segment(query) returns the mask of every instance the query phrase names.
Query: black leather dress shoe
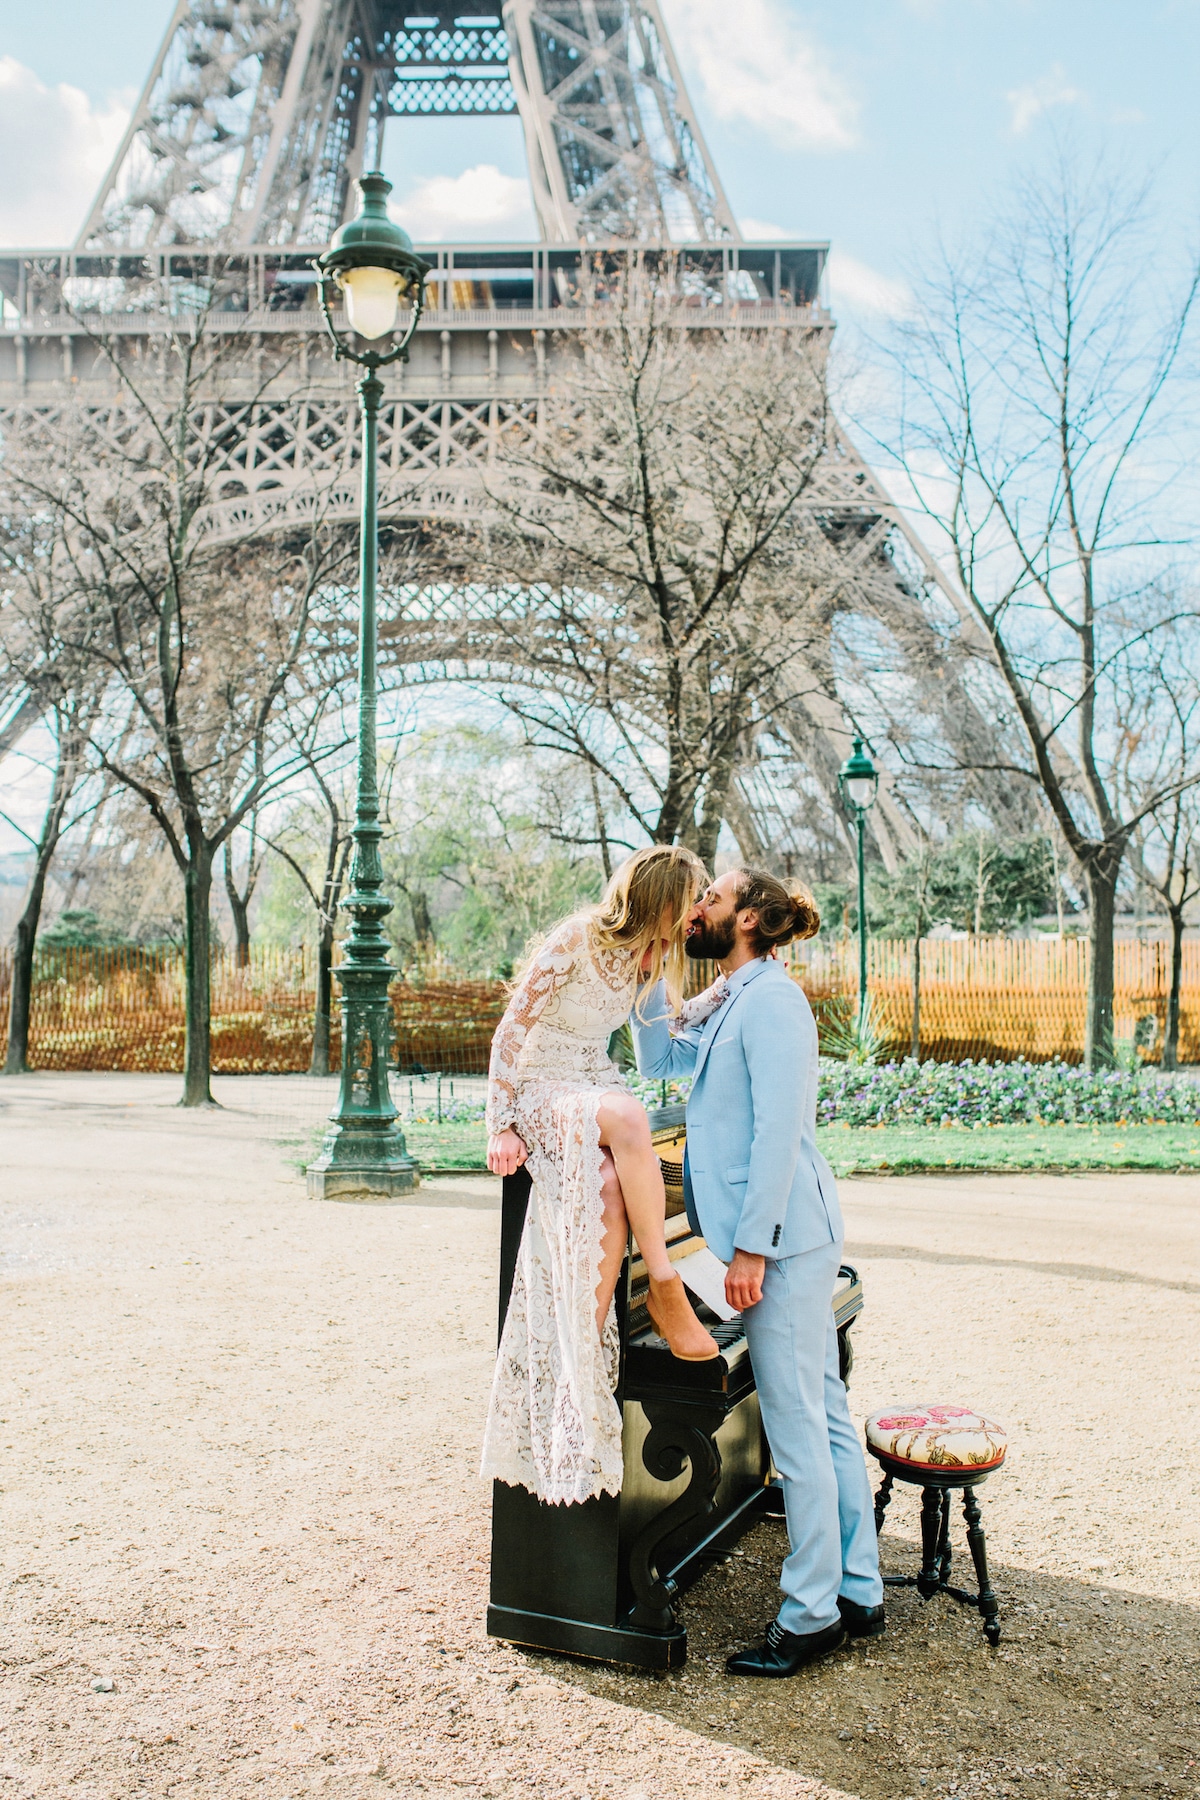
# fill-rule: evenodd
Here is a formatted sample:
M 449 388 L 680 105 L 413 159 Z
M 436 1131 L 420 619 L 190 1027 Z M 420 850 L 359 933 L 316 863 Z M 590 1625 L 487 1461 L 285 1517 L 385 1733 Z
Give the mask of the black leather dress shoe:
M 851 1637 L 876 1637 L 884 1634 L 886 1627 L 885 1611 L 883 1603 L 870 1607 L 865 1607 L 839 1595 L 838 1606 L 842 1622 Z
M 846 1629 L 841 1622 L 814 1633 L 800 1634 L 789 1633 L 774 1620 L 768 1626 L 763 1644 L 751 1646 L 729 1658 L 725 1666 L 730 1673 L 760 1677 L 781 1678 L 792 1676 L 804 1666 L 836 1650 L 845 1641 Z

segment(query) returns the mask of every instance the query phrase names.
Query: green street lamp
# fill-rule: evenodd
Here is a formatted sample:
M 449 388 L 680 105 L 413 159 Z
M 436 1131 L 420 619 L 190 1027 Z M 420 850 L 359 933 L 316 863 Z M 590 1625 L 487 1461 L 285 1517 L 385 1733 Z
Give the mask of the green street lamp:
M 328 252 L 315 261 L 320 304 L 338 359 L 352 360 L 365 371 L 357 383 L 362 419 L 362 476 L 357 791 L 350 890 L 343 904 L 353 921 L 337 976 L 342 990 L 343 1046 L 339 1101 L 320 1155 L 306 1172 L 310 1198 L 383 1199 L 413 1191 L 420 1181 L 416 1164 L 408 1153 L 388 1083 L 388 1058 L 394 1041 L 388 987 L 395 973 L 382 923 L 393 904 L 382 892 L 376 734 L 377 690 L 377 446 L 379 410 L 384 390 L 377 371 L 387 364 L 404 359 L 422 311 L 427 263 L 417 256 L 406 233 L 388 218 L 385 201 L 392 185 L 378 172 L 360 179 L 359 214 L 339 229 Z M 330 307 L 330 286 L 341 289 L 346 324 L 340 328 Z
M 860 1037 L 865 1023 L 868 995 L 867 952 L 867 916 L 866 909 L 864 839 L 866 816 L 877 798 L 879 775 L 864 748 L 864 741 L 860 736 L 853 739 L 853 751 L 840 768 L 838 777 L 839 787 L 846 805 L 853 813 L 857 834 L 859 957 L 860 992 L 858 1022 Z

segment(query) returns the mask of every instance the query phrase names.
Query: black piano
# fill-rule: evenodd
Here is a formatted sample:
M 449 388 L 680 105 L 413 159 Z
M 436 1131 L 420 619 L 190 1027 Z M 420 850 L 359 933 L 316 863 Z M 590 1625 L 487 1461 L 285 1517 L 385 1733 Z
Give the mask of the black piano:
M 655 1669 L 679 1668 L 686 1659 L 687 1635 L 676 1613 L 675 1598 L 765 1513 L 782 1514 L 782 1494 L 773 1477 L 741 1319 L 725 1322 L 692 1296 L 696 1310 L 722 1349 L 719 1357 L 700 1364 L 678 1361 L 655 1333 L 644 1307 L 649 1281 L 639 1255 L 629 1254 L 615 1293 L 621 1341 L 621 1365 L 616 1397 L 623 1416 L 624 1479 L 621 1493 L 569 1506 L 549 1506 L 524 1489 L 495 1482 L 488 1635 L 523 1645 Z M 680 1105 L 650 1115 L 667 1187 L 669 1249 L 676 1264 L 703 1245 L 685 1218 L 682 1187 L 683 1109 Z M 499 1315 L 503 1327 L 528 1200 L 531 1179 L 523 1169 L 503 1182 Z M 848 1332 L 864 1301 L 856 1270 L 843 1265 L 834 1301 L 844 1379 L 853 1364 Z

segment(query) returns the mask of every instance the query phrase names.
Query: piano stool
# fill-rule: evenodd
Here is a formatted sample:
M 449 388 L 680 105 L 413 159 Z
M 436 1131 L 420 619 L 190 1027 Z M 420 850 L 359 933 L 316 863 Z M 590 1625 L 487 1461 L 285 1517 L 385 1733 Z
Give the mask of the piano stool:
M 875 1500 L 875 1525 L 880 1533 L 895 1480 L 921 1487 L 922 1564 L 918 1575 L 884 1575 L 885 1586 L 915 1586 L 924 1600 L 940 1592 L 979 1610 L 988 1644 L 997 1646 L 1001 1636 L 999 1605 L 988 1575 L 985 1536 L 975 1490 L 1004 1463 L 1008 1443 L 1003 1427 L 967 1408 L 920 1403 L 891 1406 L 872 1415 L 866 1422 L 866 1446 L 885 1472 Z M 959 1489 L 979 1591 L 972 1592 L 951 1585 L 950 1494 Z
M 720 1321 L 700 1302 L 696 1310 L 721 1346 L 718 1358 L 702 1363 L 679 1362 L 655 1333 L 645 1310 L 647 1276 L 635 1250 L 627 1259 L 615 1294 L 622 1352 L 616 1397 L 623 1417 L 623 1491 L 575 1505 L 547 1506 L 523 1488 L 495 1482 L 488 1635 L 527 1646 L 652 1669 L 680 1668 L 686 1659 L 687 1632 L 677 1613 L 677 1597 L 764 1515 L 783 1515 L 782 1491 L 772 1471 L 742 1320 Z M 682 1189 L 683 1109 L 680 1105 L 650 1115 L 668 1189 L 668 1244 L 675 1263 L 703 1244 L 685 1219 Z M 530 1175 L 523 1168 L 503 1183 L 499 1317 L 502 1329 L 528 1202 Z M 862 1289 L 854 1269 L 843 1267 L 834 1301 L 844 1380 L 852 1363 L 849 1329 L 863 1306 Z

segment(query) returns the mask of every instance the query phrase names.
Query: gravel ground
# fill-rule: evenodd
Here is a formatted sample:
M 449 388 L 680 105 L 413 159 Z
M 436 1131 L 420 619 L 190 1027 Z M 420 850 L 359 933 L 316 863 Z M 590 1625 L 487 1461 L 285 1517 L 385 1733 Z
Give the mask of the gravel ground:
M 656 1678 L 521 1653 L 485 1640 L 487 1496 L 473 1477 L 494 1333 L 497 1184 L 471 1176 L 429 1185 L 415 1203 L 382 1208 L 310 1204 L 278 1140 L 297 1141 L 328 1106 L 328 1087 L 299 1078 L 221 1079 L 222 1113 L 177 1113 L 173 1077 L 40 1076 L 0 1084 L 4 1306 L 0 1572 L 7 1598 L 0 1630 L 0 1797 L 264 1796 L 495 1795 L 661 1800 L 733 1792 L 783 1798 L 841 1791 L 881 1800 L 949 1794 L 1200 1794 L 1195 1672 L 1200 1641 L 1200 1574 L 1185 1423 L 1195 1412 L 1200 1257 L 1195 1178 L 1162 1176 L 909 1178 L 842 1183 L 853 1251 L 867 1288 L 851 1397 L 856 1413 L 912 1397 L 963 1399 L 1005 1421 L 1013 1438 L 1009 1464 L 981 1493 L 1006 1630 L 999 1652 L 986 1649 L 973 1613 L 902 1590 L 890 1596 L 890 1633 L 783 1684 L 730 1680 L 722 1656 L 772 1615 L 781 1531 L 768 1521 L 686 1598 L 692 1657 L 682 1675 Z M 889 1513 L 885 1566 L 914 1567 L 916 1501 L 902 1494 Z

